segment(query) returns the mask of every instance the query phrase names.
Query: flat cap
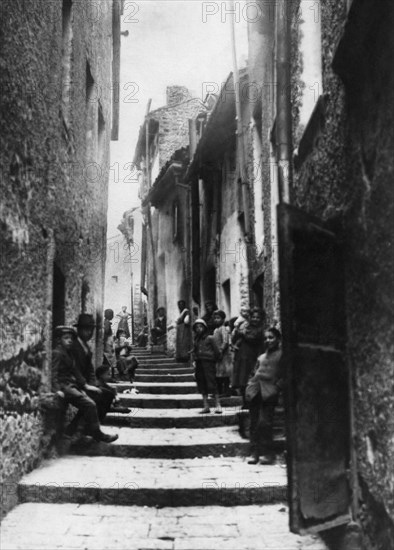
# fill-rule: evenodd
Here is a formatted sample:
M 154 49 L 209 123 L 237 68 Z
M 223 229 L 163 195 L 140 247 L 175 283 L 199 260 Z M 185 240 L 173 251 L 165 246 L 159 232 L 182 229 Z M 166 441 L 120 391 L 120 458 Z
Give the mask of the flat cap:
M 60 325 L 58 326 L 56 326 L 54 330 L 55 336 L 58 337 L 62 336 L 65 334 L 70 334 L 74 336 L 72 337 L 76 337 L 77 335 L 76 331 L 72 326 L 68 326 Z

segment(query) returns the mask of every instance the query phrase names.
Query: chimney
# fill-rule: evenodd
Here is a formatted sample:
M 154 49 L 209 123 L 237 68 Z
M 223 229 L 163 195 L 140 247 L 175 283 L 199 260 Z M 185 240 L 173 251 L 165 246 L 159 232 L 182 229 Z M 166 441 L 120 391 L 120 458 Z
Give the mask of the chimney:
M 174 106 L 191 98 L 191 95 L 188 89 L 184 86 L 179 86 L 175 85 L 173 86 L 169 86 L 166 88 L 167 106 L 169 107 Z

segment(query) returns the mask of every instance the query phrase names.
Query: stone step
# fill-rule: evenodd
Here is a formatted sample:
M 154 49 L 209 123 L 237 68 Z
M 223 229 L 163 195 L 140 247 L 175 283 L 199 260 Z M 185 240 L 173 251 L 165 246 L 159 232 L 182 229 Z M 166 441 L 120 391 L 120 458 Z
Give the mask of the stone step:
M 179 374 L 193 374 L 193 370 L 189 367 L 153 367 L 139 366 L 136 371 L 136 374 L 142 374 L 144 375 L 149 374 L 153 375 L 154 374 L 161 374 L 159 375 L 168 374 L 176 375 Z
M 122 427 L 106 427 L 105 432 L 119 435 L 119 439 L 111 444 L 97 443 L 89 438 L 82 439 L 70 446 L 70 453 L 89 456 L 103 456 L 133 458 L 146 458 L 169 459 L 191 458 L 211 456 L 218 457 L 247 456 L 249 452 L 249 441 L 241 438 L 236 427 L 232 426 L 190 430 L 186 428 L 180 429 L 173 428 L 169 429 L 163 429 L 157 428 L 147 429 Z M 274 447 L 277 452 L 283 452 L 285 442 L 283 437 L 277 437 L 274 441 Z
M 162 361 L 167 362 L 172 362 L 178 364 L 182 364 L 184 365 L 189 363 L 185 362 L 179 362 L 173 357 L 172 357 L 165 355 L 147 355 L 143 354 L 138 356 L 141 357 L 141 360 L 150 362 L 154 363 Z M 135 355 L 135 350 L 133 350 L 133 354 Z
M 162 382 L 158 383 L 144 382 L 138 382 L 136 381 L 134 385 L 139 391 L 140 393 L 157 394 L 166 394 L 170 396 L 178 394 L 193 394 L 197 393 L 197 387 L 195 382 Z
M 171 396 L 163 394 L 145 394 L 141 393 L 137 394 L 124 394 L 120 393 L 119 396 L 122 406 L 136 408 L 176 409 L 177 408 L 202 408 L 202 397 L 198 394 L 179 394 Z M 234 412 L 238 411 L 242 402 L 241 397 L 227 397 L 220 400 L 222 407 L 233 408 Z M 210 407 L 213 408 L 214 404 L 214 399 L 210 397 L 209 401 Z
M 164 382 L 193 382 L 194 378 L 192 374 L 174 374 L 176 375 L 168 374 L 139 374 L 138 369 L 136 372 L 136 383 L 143 382 L 157 382 L 155 383 Z
M 124 381 L 124 382 L 111 383 L 110 386 L 115 387 L 120 395 L 126 390 L 134 388 L 138 390 L 140 394 L 165 394 L 170 396 L 180 394 L 193 394 L 197 392 L 197 387 L 195 382 L 168 382 L 170 381 L 155 383 L 157 382 L 144 382 L 136 381 L 133 383 Z
M 23 477 L 18 486 L 19 502 L 92 503 L 150 506 L 208 506 L 212 505 L 231 506 L 285 502 L 287 487 L 286 470 L 283 465 L 264 466 L 258 465 L 250 465 L 241 457 L 183 459 L 148 459 L 111 457 L 110 463 L 107 456 L 93 457 L 71 455 L 63 458 L 53 459 L 44 462 L 41 467 Z
M 288 509 L 283 503 L 262 506 L 255 505 L 238 507 L 227 507 L 225 511 L 219 506 L 164 507 L 166 508 L 90 504 L 63 504 L 25 503 L 14 508 L 1 523 L 1 536 L 2 548 L 11 550 L 49 550 L 70 548 L 96 550 L 207 550 L 255 550 L 264 548 L 268 550 L 328 550 L 320 538 L 316 536 L 301 536 L 290 533 L 288 526 Z
M 211 413 L 203 414 L 199 414 L 199 410 L 196 408 L 187 409 L 183 408 L 171 409 L 158 409 L 140 408 L 136 407 L 131 409 L 130 414 L 112 413 L 107 414 L 105 424 L 119 426 L 128 426 L 132 428 L 199 428 L 210 428 L 210 427 L 239 425 L 238 417 L 239 413 L 234 407 L 222 407 L 222 415 L 215 414 L 213 408 Z M 283 414 L 280 410 L 274 417 L 274 428 L 278 434 L 284 434 L 284 419 Z
M 223 415 L 217 415 L 213 413 L 205 414 L 199 414 L 198 408 L 186 409 L 188 408 L 164 409 L 157 409 L 136 407 L 132 409 L 128 415 L 117 413 L 111 413 L 107 414 L 105 422 L 107 424 L 123 426 L 129 426 L 133 428 L 205 428 L 219 426 L 226 426 L 238 424 L 237 413 L 234 407 L 228 408 L 223 408 Z
M 147 362 L 152 361 L 156 361 L 158 360 L 163 361 L 168 360 L 168 356 L 164 355 L 154 355 L 146 353 L 142 354 L 140 354 L 134 350 L 131 351 L 132 355 L 134 355 L 139 360 Z
M 169 369 L 189 369 L 189 372 L 193 370 L 190 366 L 185 364 L 186 363 L 173 363 L 175 362 L 169 363 L 142 363 L 139 359 L 138 362 L 138 366 L 142 369 L 160 369 L 165 371 Z

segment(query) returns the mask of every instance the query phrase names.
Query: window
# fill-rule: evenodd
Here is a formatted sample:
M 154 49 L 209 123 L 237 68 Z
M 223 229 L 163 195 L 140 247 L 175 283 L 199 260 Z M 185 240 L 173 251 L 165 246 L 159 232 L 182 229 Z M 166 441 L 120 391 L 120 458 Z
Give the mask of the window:
M 92 75 L 90 65 L 88 61 L 86 64 L 86 103 L 88 103 L 92 101 L 94 88 L 94 79 Z
M 65 278 L 63 273 L 59 266 L 55 262 L 53 273 L 53 285 L 52 308 L 52 320 L 53 328 L 59 325 L 65 325 L 65 295 L 66 291 L 65 286 Z
M 172 208 L 172 224 L 173 230 L 172 228 L 173 236 L 173 241 L 174 241 L 178 240 L 179 236 L 179 206 L 177 201 L 174 201 Z
M 94 89 L 95 83 L 92 75 L 90 65 L 88 61 L 86 64 L 86 128 L 87 150 L 88 154 L 91 160 L 95 160 L 94 142 L 95 132 L 95 121 L 96 115 L 95 111 L 93 107 L 95 99 L 94 96 Z
M 118 283 L 118 276 L 113 276 L 111 277 L 112 281 L 112 282 L 117 283 Z
M 99 102 L 98 109 L 98 150 L 97 159 L 99 164 L 102 165 L 104 161 L 105 133 L 105 122 L 102 108 Z
M 69 124 L 71 101 L 71 70 L 72 48 L 72 0 L 63 0 L 62 15 L 62 98 L 61 96 L 62 101 L 61 105 L 64 121 Z
M 224 310 L 225 312 L 227 317 L 231 317 L 231 286 L 230 279 L 228 279 L 222 284 L 223 296 L 223 302 Z

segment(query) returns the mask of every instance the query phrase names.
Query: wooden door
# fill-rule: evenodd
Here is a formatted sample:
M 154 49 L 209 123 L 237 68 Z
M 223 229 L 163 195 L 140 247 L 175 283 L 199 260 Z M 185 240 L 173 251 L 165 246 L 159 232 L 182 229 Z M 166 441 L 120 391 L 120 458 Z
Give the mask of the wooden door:
M 278 206 L 278 221 L 283 355 L 286 374 L 285 390 L 290 527 L 293 532 L 317 531 L 348 522 L 350 518 L 349 509 L 350 501 L 348 476 L 349 462 L 349 384 L 344 352 L 346 336 L 344 284 L 342 249 L 338 236 L 320 221 L 294 208 L 283 204 Z

